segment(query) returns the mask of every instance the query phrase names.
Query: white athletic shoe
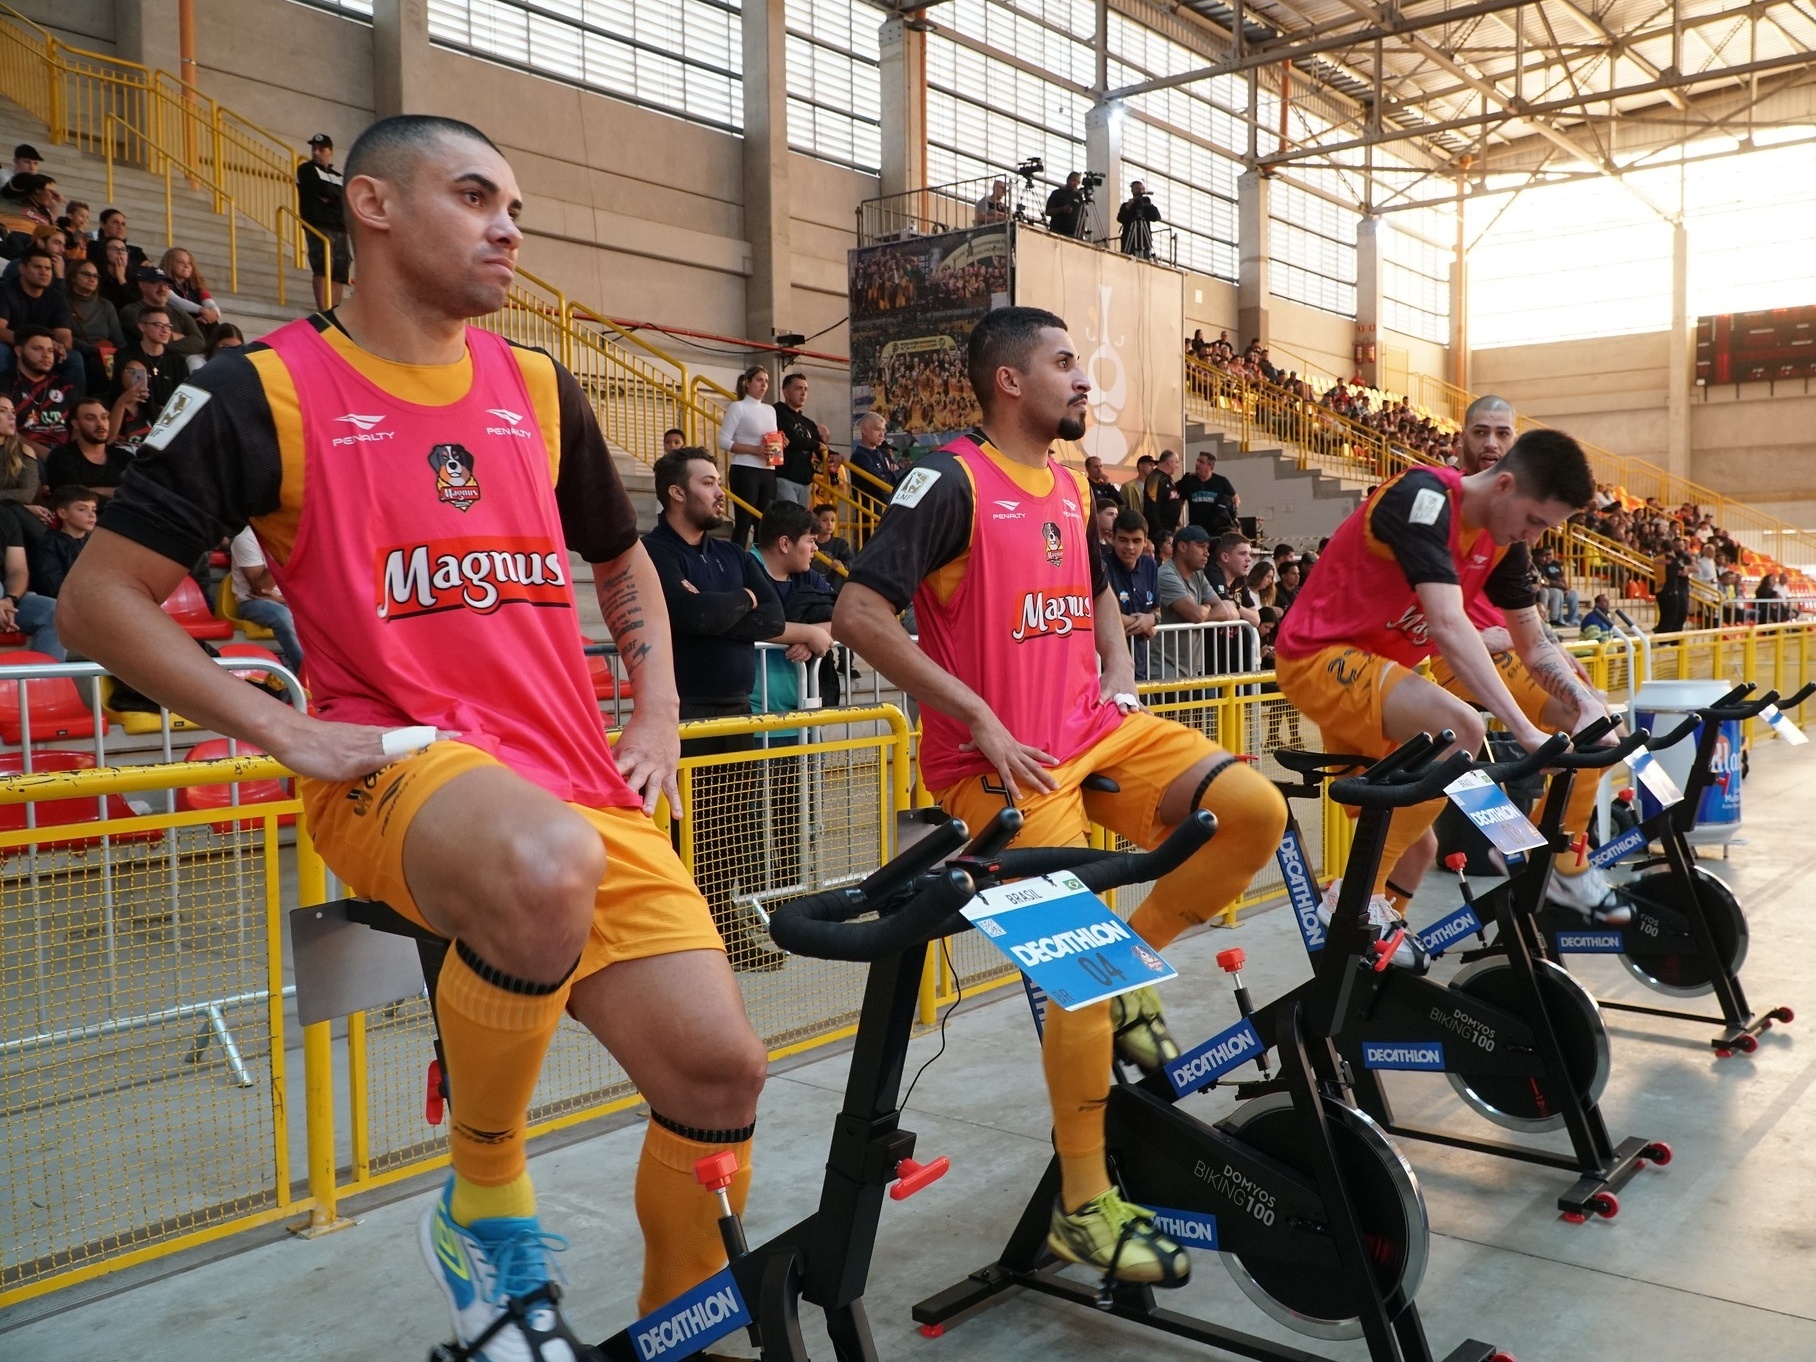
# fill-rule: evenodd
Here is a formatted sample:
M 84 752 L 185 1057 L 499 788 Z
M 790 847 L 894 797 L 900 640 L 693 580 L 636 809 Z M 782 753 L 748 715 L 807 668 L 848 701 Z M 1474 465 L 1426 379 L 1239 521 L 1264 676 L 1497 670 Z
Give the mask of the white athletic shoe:
M 1554 868 L 1546 892 L 1547 902 L 1572 910 L 1593 921 L 1616 926 L 1624 925 L 1632 920 L 1632 908 L 1613 887 L 1599 868 L 1589 865 L 1579 875 L 1566 875 Z
M 1376 894 L 1371 896 L 1368 908 L 1369 923 L 1374 928 L 1377 940 L 1385 940 L 1398 930 L 1405 930 L 1405 935 L 1391 959 L 1395 966 L 1412 969 L 1422 973 L 1429 967 L 1429 959 L 1419 939 L 1386 896 Z M 1317 910 L 1318 919 L 1328 928 L 1338 900 L 1342 880 L 1339 876 L 1329 885 Z

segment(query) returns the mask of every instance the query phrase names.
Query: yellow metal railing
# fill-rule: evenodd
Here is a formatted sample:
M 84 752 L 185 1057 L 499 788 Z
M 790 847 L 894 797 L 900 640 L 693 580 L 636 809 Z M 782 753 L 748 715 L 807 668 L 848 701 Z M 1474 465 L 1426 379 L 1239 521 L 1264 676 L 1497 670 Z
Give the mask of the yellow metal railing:
M 214 191 L 218 203 L 223 204 L 228 232 L 228 291 L 237 293 L 239 268 L 237 211 L 233 202 L 214 180 L 117 115 L 108 115 L 105 121 L 104 151 L 107 194 L 110 200 L 114 198 L 115 130 L 120 131 L 155 154 L 161 168 L 165 194 L 165 238 L 167 247 L 177 245 L 174 223 L 174 197 L 173 172 L 180 170 L 191 179 Z M 280 300 L 283 271 L 279 265 Z
M 310 237 L 320 241 L 324 279 L 334 279 L 334 248 L 332 239 L 318 228 L 304 221 L 299 213 L 288 205 L 279 205 L 276 212 L 277 303 L 287 307 L 287 288 L 286 247 L 289 255 L 288 266 L 302 268 L 307 262 L 307 245 Z M 287 235 L 286 224 L 292 229 Z

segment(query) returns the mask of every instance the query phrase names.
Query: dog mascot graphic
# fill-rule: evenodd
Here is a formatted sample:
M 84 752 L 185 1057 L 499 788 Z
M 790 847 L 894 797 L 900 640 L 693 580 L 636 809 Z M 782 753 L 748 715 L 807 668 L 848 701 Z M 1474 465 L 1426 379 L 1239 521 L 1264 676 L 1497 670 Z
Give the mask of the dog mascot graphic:
M 464 513 L 481 498 L 481 489 L 476 476 L 474 456 L 462 445 L 451 443 L 436 444 L 428 456 L 428 462 L 435 472 L 438 499 Z

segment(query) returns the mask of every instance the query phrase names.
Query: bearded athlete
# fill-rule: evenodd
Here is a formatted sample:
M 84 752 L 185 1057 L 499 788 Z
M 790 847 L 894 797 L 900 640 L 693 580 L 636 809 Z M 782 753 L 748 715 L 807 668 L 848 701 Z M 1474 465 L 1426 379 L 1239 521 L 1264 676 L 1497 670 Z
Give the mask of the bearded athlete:
M 1556 730 L 1571 722 L 1573 701 L 1553 694 L 1535 682 L 1514 651 L 1503 611 L 1480 594 L 1470 602 L 1469 613 L 1507 689 L 1523 714 L 1541 729 Z M 1554 858 L 1553 874 L 1547 886 L 1547 901 L 1604 924 L 1621 925 L 1631 920 L 1631 908 L 1596 867 L 1569 855 Z M 1516 418 L 1510 403 L 1497 396 L 1482 396 L 1473 402 L 1465 414 L 1458 467 L 1466 476 L 1494 466 L 1515 442 Z M 1410 896 L 1401 886 L 1416 886 L 1436 854 L 1435 838 L 1426 838 L 1407 851 L 1406 858 L 1390 875 L 1389 893 L 1403 905 Z M 1597 782 L 1578 779 L 1564 814 L 1565 836 L 1586 832 L 1597 795 Z M 1468 703 L 1477 703 L 1476 697 L 1441 656 L 1433 659 L 1432 678 L 1440 686 Z M 1559 647 L 1581 685 L 1593 689 L 1593 684 L 1577 659 Z M 1606 707 L 1607 696 L 1596 690 L 1597 697 Z M 1557 636 L 1546 627 L 1547 636 L 1556 644 Z
M 452 1177 L 422 1223 L 422 1249 L 452 1305 L 457 1336 L 490 1362 L 568 1362 L 593 1357 L 562 1321 L 549 1286 L 557 1237 L 542 1232 L 524 1154 L 526 1111 L 558 1020 L 569 1011 L 618 1058 L 652 1108 L 634 1191 L 647 1246 L 640 1307 L 647 1313 L 724 1265 L 714 1206 L 693 1183 L 695 1159 L 726 1148 L 740 1154 L 734 1205 L 748 1188 L 748 1150 L 765 1064 L 706 904 L 649 816 L 661 793 L 676 805 L 677 703 L 662 586 L 638 538 L 635 516 L 579 383 L 547 356 L 466 324 L 505 305 L 521 240 L 512 168 L 482 132 L 453 120 L 405 115 L 374 123 L 350 150 L 345 173 L 346 218 L 359 264 L 359 286 L 342 308 L 293 323 L 204 367 L 175 393 L 61 593 L 67 638 L 124 680 L 205 726 L 258 745 L 296 772 L 315 844 L 340 878 L 453 941 L 435 996 L 452 1092 Z M 295 618 L 321 719 L 304 716 L 215 667 L 159 607 L 199 553 L 250 522 Z M 593 563 L 599 606 L 637 687 L 637 710 L 613 753 L 593 694 L 568 569 L 570 549 Z M 385 754 L 387 730 L 430 725 L 441 738 L 399 761 Z
M 1486 735 L 1477 700 L 1529 750 L 1547 739 L 1509 691 L 1476 623 L 1474 602 L 1484 599 L 1501 611 L 1513 653 L 1533 686 L 1543 692 L 1569 731 L 1577 731 L 1608 713 L 1602 696 L 1581 681 L 1538 617 L 1529 545 L 1590 501 L 1595 490 L 1586 457 L 1575 440 L 1559 432 L 1535 429 L 1515 442 L 1504 458 L 1471 475 L 1446 467 L 1416 467 L 1380 486 L 1339 528 L 1276 634 L 1276 675 L 1283 696 L 1319 727 L 1327 750 L 1381 757 L 1421 732 L 1455 731 L 1455 750 L 1478 752 Z M 1407 866 L 1406 852 L 1425 840 L 1443 800 L 1394 811 L 1374 888 L 1370 914 L 1384 930 L 1400 925 L 1385 897 L 1389 875 Z M 1448 690 L 1414 673 L 1428 657 L 1454 679 Z M 1395 961 L 1412 964 L 1415 952 L 1404 946 Z M 1409 900 L 1418 880 L 1410 878 L 1398 892 Z
M 1219 832 L 1187 864 L 1159 882 L 1129 922 L 1145 941 L 1159 948 L 1231 904 L 1273 852 L 1284 826 L 1284 802 L 1271 783 L 1199 733 L 1141 710 L 1117 598 L 1106 582 L 1086 480 L 1051 458 L 1052 441 L 1083 437 L 1090 380 L 1060 317 L 1038 309 L 1015 307 L 988 312 L 970 336 L 967 372 L 984 419 L 980 428 L 919 463 L 902 481 L 876 532 L 855 561 L 834 613 L 833 634 L 922 704 L 924 732 L 919 751 L 923 780 L 947 812 L 978 828 L 1009 804 L 1025 817 L 1020 843 L 1084 846 L 1093 820 L 1150 849 L 1198 807 L 1216 814 Z M 1177 1054 L 1151 988 L 1072 1012 L 1049 1008 L 1042 1050 L 1063 1183 L 1047 1241 L 1056 1254 L 1132 1281 L 1176 1287 L 1189 1276 L 1187 1254 L 1113 1188 L 1105 1164 L 1104 1110 L 1115 1052 L 1151 1073 Z M 918 647 L 896 618 L 912 602 L 921 634 Z M 1091 773 L 1106 774 L 1120 787 L 1113 794 L 1081 787 Z

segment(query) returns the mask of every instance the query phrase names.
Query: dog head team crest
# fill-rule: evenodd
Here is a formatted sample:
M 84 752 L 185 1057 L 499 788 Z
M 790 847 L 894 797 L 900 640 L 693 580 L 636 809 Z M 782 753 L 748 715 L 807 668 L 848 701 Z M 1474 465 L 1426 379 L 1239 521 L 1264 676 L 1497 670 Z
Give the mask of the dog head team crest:
M 451 443 L 436 444 L 428 456 L 429 465 L 434 469 L 438 500 L 464 512 L 480 500 L 481 490 L 476 476 L 474 456 L 462 445 Z
M 1056 522 L 1049 521 L 1042 524 L 1042 533 L 1047 561 L 1053 565 L 1060 565 L 1063 561 L 1063 546 L 1060 528 Z

